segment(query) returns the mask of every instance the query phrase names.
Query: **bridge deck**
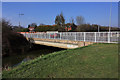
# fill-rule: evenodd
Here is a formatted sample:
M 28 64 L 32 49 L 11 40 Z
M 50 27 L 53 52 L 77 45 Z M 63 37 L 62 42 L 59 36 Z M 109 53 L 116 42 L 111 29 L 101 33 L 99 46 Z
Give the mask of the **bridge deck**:
M 48 42 L 42 41 L 35 41 L 36 44 L 39 44 L 49 46 L 57 47 L 61 48 L 70 49 L 78 48 L 78 45 L 69 44 L 59 43 Z
M 119 32 L 67 32 L 51 33 L 46 33 L 39 32 L 35 33 L 27 33 L 23 34 L 25 37 L 34 39 L 35 43 L 45 45 L 57 47 L 66 48 L 71 49 L 69 48 L 74 48 L 86 46 L 94 43 L 118 43 L 120 34 Z M 35 41 L 38 40 L 40 41 Z
M 53 39 L 57 40 L 55 39 L 60 40 L 67 40 L 78 41 L 91 42 L 106 43 L 118 43 L 119 40 L 118 39 L 120 35 L 120 33 L 118 32 L 66 32 L 52 33 L 47 33 L 43 32 L 45 33 L 39 32 L 35 33 L 22 33 L 25 37 L 32 38 L 47 39 Z
M 78 41 L 64 40 L 50 39 L 44 39 L 36 38 L 32 38 L 34 39 L 34 43 L 43 45 L 56 47 L 68 49 L 72 49 L 85 46 L 92 44 L 94 43 L 92 42 L 88 42 Z

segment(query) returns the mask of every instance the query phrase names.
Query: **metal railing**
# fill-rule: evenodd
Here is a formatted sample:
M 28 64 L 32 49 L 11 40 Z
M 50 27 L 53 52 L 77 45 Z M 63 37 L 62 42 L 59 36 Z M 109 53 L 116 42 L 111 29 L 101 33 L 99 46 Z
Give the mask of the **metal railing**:
M 118 32 L 66 32 L 52 33 L 48 33 L 38 32 L 36 33 L 21 33 L 26 37 L 30 38 L 34 38 L 49 39 L 53 39 L 66 40 L 81 41 L 95 42 L 110 43 L 118 43 L 118 38 L 120 35 L 120 33 Z

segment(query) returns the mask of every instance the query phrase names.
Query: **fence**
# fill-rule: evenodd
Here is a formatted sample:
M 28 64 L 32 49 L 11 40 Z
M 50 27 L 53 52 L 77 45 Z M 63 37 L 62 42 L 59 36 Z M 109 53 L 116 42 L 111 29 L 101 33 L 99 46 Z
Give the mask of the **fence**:
M 120 35 L 120 33 L 118 32 L 66 32 L 52 33 L 46 33 L 38 32 L 36 33 L 21 33 L 26 37 L 30 38 L 34 38 L 49 39 L 53 39 L 66 40 L 81 41 L 95 42 L 110 43 L 118 43 L 118 39 Z

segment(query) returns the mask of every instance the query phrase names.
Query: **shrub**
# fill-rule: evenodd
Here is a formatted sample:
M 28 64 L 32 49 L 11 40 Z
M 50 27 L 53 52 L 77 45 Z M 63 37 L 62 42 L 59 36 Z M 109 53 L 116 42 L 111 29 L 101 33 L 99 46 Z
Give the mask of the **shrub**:
M 3 19 L 2 24 L 2 55 L 4 56 L 8 55 L 12 55 L 20 53 L 24 53 L 24 51 L 26 51 L 29 47 L 29 43 L 25 37 L 23 35 L 13 31 L 12 29 L 12 25 L 7 21 Z

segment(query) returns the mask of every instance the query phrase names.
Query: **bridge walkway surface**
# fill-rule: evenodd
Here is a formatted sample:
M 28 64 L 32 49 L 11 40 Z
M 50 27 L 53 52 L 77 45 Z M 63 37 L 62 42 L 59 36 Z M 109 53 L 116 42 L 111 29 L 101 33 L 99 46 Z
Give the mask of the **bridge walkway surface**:
M 88 42 L 78 41 L 64 40 L 50 39 L 46 39 L 32 38 L 34 39 L 34 43 L 37 44 L 43 45 L 56 47 L 68 49 L 72 49 L 85 46 L 95 43 L 93 42 Z

